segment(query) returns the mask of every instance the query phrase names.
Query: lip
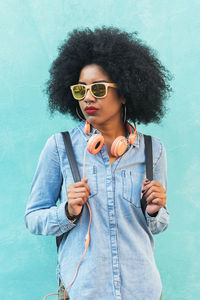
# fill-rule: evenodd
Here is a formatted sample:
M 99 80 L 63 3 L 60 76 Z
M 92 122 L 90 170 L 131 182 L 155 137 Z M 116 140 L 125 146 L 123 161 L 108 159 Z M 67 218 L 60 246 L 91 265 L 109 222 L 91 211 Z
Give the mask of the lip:
M 98 111 L 98 108 L 97 108 L 93 106 L 86 106 L 85 108 L 85 112 L 88 114 L 92 114 Z

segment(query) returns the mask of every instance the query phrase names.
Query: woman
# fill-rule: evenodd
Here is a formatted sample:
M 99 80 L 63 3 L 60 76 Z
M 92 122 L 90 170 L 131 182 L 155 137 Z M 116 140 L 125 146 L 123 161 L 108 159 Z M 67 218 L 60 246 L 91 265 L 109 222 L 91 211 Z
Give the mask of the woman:
M 85 247 L 84 239 L 87 233 L 90 216 L 88 208 L 85 204 L 89 203 L 92 215 L 89 246 L 80 266 L 77 277 L 68 290 L 70 300 L 77 299 L 116 300 L 156 300 L 160 299 L 162 288 L 160 276 L 155 263 L 153 252 L 154 244 L 153 235 L 165 230 L 168 226 L 169 216 L 166 206 L 166 157 L 165 150 L 160 140 L 152 137 L 154 181 L 149 181 L 145 176 L 144 135 L 135 131 L 134 122 L 147 124 L 151 122 L 159 122 L 164 114 L 164 102 L 170 90 L 168 83 L 169 74 L 156 57 L 151 49 L 138 39 L 135 33 L 129 34 L 111 26 L 94 29 L 74 30 L 61 47 L 57 58 L 51 67 L 47 90 L 49 97 L 49 106 L 52 112 L 56 110 L 64 114 L 68 113 L 76 119 L 82 119 L 81 123 L 70 132 L 73 147 L 80 173 L 87 177 L 74 184 L 61 133 L 56 134 L 49 138 L 42 152 L 33 182 L 25 217 L 27 228 L 34 234 L 59 236 L 65 233 L 59 248 L 57 274 L 60 283 L 59 299 L 64 299 L 64 290 L 71 282 Z M 96 133 L 105 138 L 101 150 L 95 155 L 87 152 L 84 168 L 84 149 Z M 120 136 L 125 137 L 126 146 L 123 153 L 115 153 L 113 143 Z M 147 203 L 145 215 L 142 213 L 140 201 L 144 192 Z M 127 125 L 127 120 L 132 121 L 132 126 Z M 60 204 L 56 205 L 59 198 Z M 126 142 L 130 138 L 131 142 Z

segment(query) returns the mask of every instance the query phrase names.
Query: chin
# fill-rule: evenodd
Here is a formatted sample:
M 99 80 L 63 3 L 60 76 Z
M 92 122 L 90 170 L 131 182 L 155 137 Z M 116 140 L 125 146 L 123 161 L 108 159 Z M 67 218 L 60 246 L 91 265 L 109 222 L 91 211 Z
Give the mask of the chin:
M 99 124 L 92 118 L 89 118 L 87 119 L 88 123 L 92 125 L 92 127 L 97 128 L 95 127 Z
M 87 115 L 86 120 L 89 122 L 87 123 L 93 124 L 94 123 L 98 123 L 98 118 L 96 116 L 92 115 L 88 116 Z

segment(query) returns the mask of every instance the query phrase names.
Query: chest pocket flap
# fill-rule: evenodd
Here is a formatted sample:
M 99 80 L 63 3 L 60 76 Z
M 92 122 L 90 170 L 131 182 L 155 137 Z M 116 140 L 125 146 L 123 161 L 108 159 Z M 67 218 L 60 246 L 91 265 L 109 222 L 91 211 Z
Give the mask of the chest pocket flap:
M 122 195 L 124 200 L 128 201 L 134 205 L 136 207 L 141 207 L 140 201 L 141 189 L 142 181 L 144 177 L 144 173 L 134 169 L 130 169 L 132 170 L 123 170 L 121 171 L 122 181 Z

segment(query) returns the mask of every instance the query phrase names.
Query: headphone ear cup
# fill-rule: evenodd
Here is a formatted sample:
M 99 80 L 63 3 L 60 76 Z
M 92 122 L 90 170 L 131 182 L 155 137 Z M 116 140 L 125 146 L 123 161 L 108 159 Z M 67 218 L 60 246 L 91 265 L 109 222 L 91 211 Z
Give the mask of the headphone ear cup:
M 128 140 L 129 144 L 133 145 L 136 137 L 136 125 L 134 122 L 134 127 L 127 122 L 126 125 L 127 130 L 129 131 L 129 135 Z
M 133 145 L 135 141 L 136 135 L 136 133 L 133 133 L 129 135 L 128 140 L 129 144 Z
M 104 143 L 104 137 L 100 134 L 94 134 L 89 140 L 87 146 L 87 148 L 90 153 L 95 155 L 96 154 L 100 151 Z
M 112 144 L 111 149 L 111 154 L 116 157 L 119 157 L 126 151 L 128 143 L 127 142 L 126 138 L 124 136 L 120 136 L 116 138 Z
M 86 121 L 85 125 L 84 126 L 84 130 L 85 134 L 89 134 L 90 132 L 90 124 Z

